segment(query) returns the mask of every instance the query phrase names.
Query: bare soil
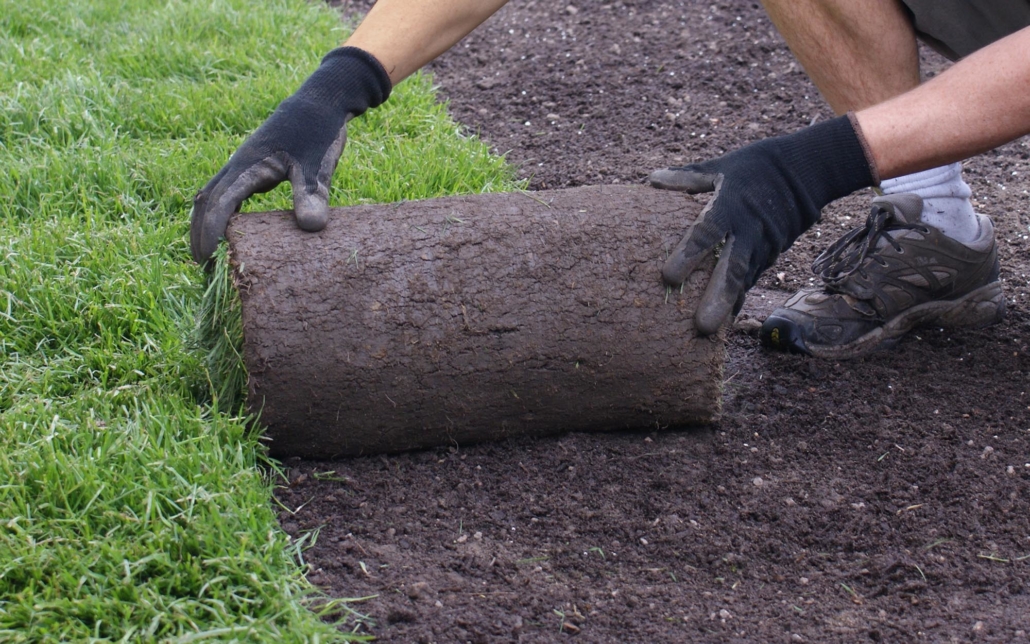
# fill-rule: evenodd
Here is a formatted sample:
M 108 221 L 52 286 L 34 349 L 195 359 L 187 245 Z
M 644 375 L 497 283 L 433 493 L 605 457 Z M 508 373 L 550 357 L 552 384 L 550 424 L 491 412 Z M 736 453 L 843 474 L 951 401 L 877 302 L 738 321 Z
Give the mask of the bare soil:
M 809 263 L 822 248 L 865 217 L 869 194 L 857 194 L 828 208 L 822 220 L 753 289 L 740 324 L 729 336 L 723 419 L 714 428 L 633 434 L 583 434 L 329 462 L 286 462 L 289 484 L 278 491 L 283 528 L 295 535 L 318 529 L 317 543 L 304 553 L 313 581 L 335 597 L 375 596 L 354 606 L 371 618 L 358 629 L 385 642 L 606 642 L 1027 641 L 1030 628 L 1030 326 L 1027 239 L 1030 229 L 1030 148 L 1019 140 L 966 165 L 978 208 L 995 217 L 1010 313 L 1004 322 L 983 330 L 914 332 L 893 349 L 851 362 L 836 363 L 762 351 L 750 326 L 810 279 Z M 617 182 L 640 183 L 656 167 L 706 159 L 765 136 L 787 132 L 832 115 L 755 2 L 527 1 L 509 5 L 432 67 L 456 118 L 517 164 L 535 189 Z M 933 75 L 947 63 L 925 52 L 924 71 Z

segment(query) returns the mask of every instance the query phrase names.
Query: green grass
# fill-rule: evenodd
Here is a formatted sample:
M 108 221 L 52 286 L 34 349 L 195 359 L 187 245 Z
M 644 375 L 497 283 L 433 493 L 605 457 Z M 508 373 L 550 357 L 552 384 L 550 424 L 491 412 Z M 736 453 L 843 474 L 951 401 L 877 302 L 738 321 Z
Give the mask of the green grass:
M 299 545 L 279 529 L 270 499 L 275 480 L 267 475 L 258 441 L 234 408 L 218 407 L 214 379 L 193 336 L 206 278 L 188 259 L 187 232 L 191 196 L 342 37 L 335 13 L 305 0 L 225 0 L 148 2 L 144 0 L 0 0 L 0 641 L 329 641 L 342 635 L 311 608 L 353 620 L 353 614 L 315 594 L 303 578 Z M 475 139 L 464 137 L 436 101 L 428 78 L 420 77 L 401 85 L 387 105 L 352 123 L 350 143 L 338 170 L 331 200 L 338 205 L 513 188 L 511 171 Z M 288 208 L 290 191 L 282 187 L 247 204 L 250 209 Z

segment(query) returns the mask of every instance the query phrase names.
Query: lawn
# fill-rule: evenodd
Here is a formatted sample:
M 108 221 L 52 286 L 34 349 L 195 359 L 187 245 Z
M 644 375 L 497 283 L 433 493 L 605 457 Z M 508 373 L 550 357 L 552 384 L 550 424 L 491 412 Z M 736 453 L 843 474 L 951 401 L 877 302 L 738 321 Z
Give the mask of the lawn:
M 338 15 L 324 6 L 299 0 L 213 1 L 0 0 L 0 544 L 0 641 L 326 641 L 342 636 L 331 619 L 360 620 L 361 605 L 326 601 L 304 579 L 303 551 L 318 534 L 292 541 L 276 523 L 271 491 L 278 482 L 275 465 L 264 458 L 251 422 L 219 400 L 196 335 L 196 321 L 207 276 L 189 260 L 187 237 L 191 198 L 244 139 L 344 36 Z M 387 105 L 354 122 L 331 196 L 334 205 L 513 188 L 513 171 L 479 141 L 462 133 L 435 98 L 430 77 L 416 77 L 400 85 Z M 250 210 L 290 207 L 289 188 L 281 188 L 246 204 Z

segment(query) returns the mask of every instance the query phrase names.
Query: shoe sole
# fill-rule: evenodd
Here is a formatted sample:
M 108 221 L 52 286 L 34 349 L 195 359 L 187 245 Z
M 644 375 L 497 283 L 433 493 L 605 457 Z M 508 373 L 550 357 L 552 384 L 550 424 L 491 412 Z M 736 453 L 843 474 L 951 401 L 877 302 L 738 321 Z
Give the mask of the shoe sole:
M 974 328 L 988 326 L 1003 320 L 1006 310 L 1006 304 L 1000 281 L 995 281 L 977 289 L 956 300 L 941 300 L 929 302 L 911 308 L 894 317 L 883 325 L 844 345 L 822 345 L 806 343 L 801 335 L 800 330 L 793 321 L 771 314 L 763 326 L 776 329 L 781 340 L 772 348 L 781 348 L 783 344 L 790 350 L 811 355 L 823 359 L 852 359 L 869 353 L 879 348 L 884 348 L 896 342 L 905 334 L 918 327 L 935 326 L 945 328 Z

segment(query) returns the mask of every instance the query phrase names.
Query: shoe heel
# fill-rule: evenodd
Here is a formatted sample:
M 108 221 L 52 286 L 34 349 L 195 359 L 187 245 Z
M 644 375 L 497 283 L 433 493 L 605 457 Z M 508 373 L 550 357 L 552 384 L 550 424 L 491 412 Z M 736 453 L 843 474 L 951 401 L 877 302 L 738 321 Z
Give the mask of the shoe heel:
M 988 326 L 1000 322 L 1005 316 L 1007 308 L 1006 302 L 1000 281 L 994 281 L 969 293 L 961 299 L 956 301 L 952 307 L 941 315 L 933 324 L 945 327 L 968 327 L 975 328 Z

